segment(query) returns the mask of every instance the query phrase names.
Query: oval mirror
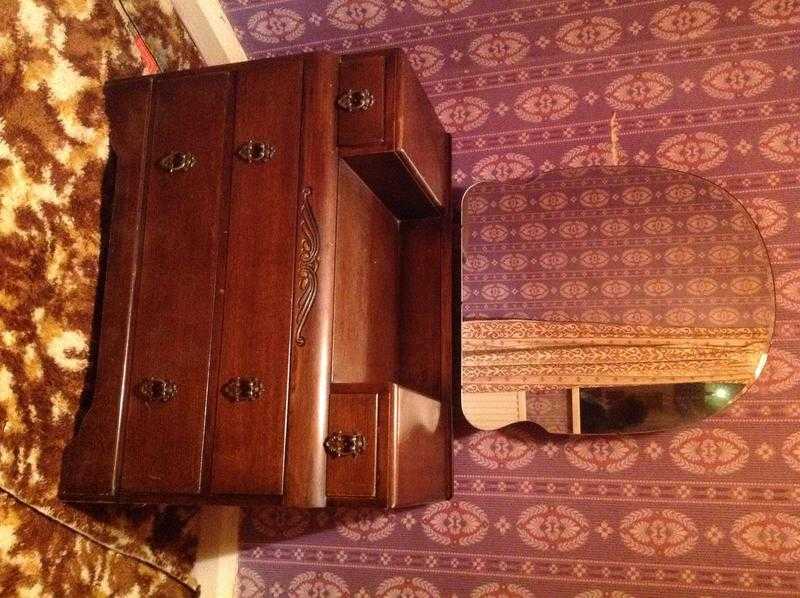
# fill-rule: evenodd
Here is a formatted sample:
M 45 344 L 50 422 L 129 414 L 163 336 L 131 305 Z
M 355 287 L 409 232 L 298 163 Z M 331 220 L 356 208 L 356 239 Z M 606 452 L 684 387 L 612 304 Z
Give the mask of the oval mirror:
M 520 421 L 531 421 L 556 434 L 605 434 L 655 431 L 682 426 L 719 412 L 741 395 L 763 370 L 774 325 L 774 293 L 772 275 L 764 242 L 745 208 L 725 190 L 698 176 L 666 169 L 618 166 L 551 171 L 533 180 L 477 183 L 466 192 L 462 204 L 462 349 L 461 360 L 462 408 L 466 419 L 478 429 L 495 429 Z

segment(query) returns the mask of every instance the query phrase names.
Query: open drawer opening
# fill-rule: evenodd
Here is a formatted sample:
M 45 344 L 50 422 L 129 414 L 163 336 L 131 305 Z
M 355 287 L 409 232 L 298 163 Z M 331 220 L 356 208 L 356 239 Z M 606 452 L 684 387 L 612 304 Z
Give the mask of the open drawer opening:
M 399 221 L 344 162 L 340 161 L 339 179 L 340 195 L 337 217 L 337 225 L 331 383 L 335 384 L 380 383 L 395 382 L 438 400 L 448 394 L 451 378 L 451 321 L 450 234 L 447 218 L 443 216 Z

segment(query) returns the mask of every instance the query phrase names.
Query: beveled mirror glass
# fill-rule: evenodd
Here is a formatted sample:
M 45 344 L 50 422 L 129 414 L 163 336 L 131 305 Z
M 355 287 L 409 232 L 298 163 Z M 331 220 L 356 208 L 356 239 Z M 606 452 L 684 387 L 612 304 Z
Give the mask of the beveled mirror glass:
M 725 190 L 693 174 L 657 168 L 614 166 L 551 171 L 533 180 L 477 183 L 466 192 L 462 204 L 462 367 L 462 409 L 467 420 L 478 429 L 495 429 L 520 421 L 532 421 L 552 433 L 575 434 L 647 432 L 682 426 L 719 412 L 741 395 L 763 370 L 774 325 L 774 287 L 766 249 L 756 226 L 742 205 Z

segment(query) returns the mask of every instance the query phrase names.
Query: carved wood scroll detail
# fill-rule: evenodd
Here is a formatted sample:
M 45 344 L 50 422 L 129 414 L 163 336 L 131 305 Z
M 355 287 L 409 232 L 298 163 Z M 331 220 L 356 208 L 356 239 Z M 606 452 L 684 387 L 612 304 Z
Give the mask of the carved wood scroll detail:
M 303 335 L 303 328 L 316 297 L 318 284 L 317 275 L 319 264 L 320 242 L 319 229 L 309 200 L 312 194 L 312 189 L 308 187 L 303 188 L 299 209 L 299 236 L 297 260 L 297 274 L 299 294 L 297 301 L 297 308 L 295 320 L 295 342 L 301 346 L 307 341 Z

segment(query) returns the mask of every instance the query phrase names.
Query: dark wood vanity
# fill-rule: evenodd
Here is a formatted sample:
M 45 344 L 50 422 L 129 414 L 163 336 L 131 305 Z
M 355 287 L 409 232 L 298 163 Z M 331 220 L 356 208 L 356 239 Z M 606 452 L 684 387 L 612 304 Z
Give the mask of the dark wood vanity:
M 65 452 L 60 495 L 65 500 L 97 502 L 274 502 L 306 508 L 353 502 L 396 507 L 447 499 L 451 494 L 451 406 L 454 380 L 453 219 L 450 198 L 450 141 L 401 52 L 392 50 L 341 57 L 317 53 L 110 82 L 106 89 L 114 186 L 107 243 L 93 400 L 80 419 L 75 437 Z

